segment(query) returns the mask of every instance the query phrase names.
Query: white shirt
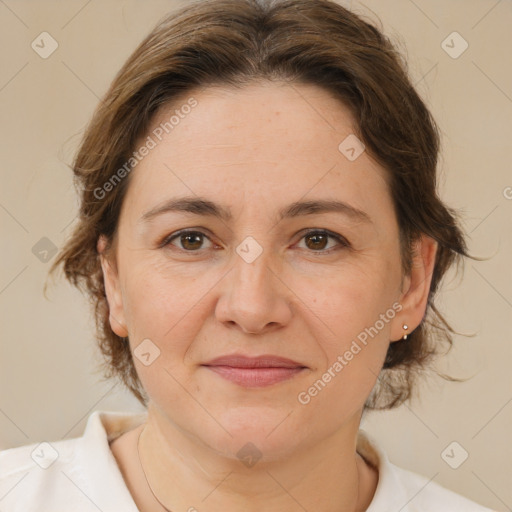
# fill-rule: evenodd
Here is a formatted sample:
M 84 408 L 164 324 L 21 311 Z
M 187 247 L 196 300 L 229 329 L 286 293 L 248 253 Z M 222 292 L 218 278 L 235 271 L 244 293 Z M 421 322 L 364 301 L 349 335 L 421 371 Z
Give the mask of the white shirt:
M 78 438 L 32 444 L 0 451 L 0 512 L 139 512 L 133 500 L 109 446 L 110 441 L 141 424 L 147 417 L 147 413 L 134 414 L 126 412 L 96 411 L 89 416 L 83 436 Z M 379 477 L 377 489 L 367 512 L 492 512 L 491 509 L 481 506 L 455 493 L 424 477 L 393 465 L 386 455 L 364 431 L 360 430 L 356 450 L 367 460 L 378 467 Z M 203 511 L 205 507 L 198 503 L 196 508 Z

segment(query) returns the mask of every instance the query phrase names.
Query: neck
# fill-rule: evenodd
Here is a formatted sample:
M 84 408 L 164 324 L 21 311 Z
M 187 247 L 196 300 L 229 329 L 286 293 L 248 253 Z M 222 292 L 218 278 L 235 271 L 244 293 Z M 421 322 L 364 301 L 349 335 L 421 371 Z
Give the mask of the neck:
M 377 475 L 356 452 L 356 445 L 359 420 L 316 444 L 302 447 L 286 458 L 263 457 L 255 462 L 247 459 L 245 464 L 238 458 L 219 453 L 162 419 L 151 407 L 148 411 L 148 420 L 141 431 L 139 448 L 140 462 L 155 502 L 161 510 L 196 510 L 246 512 L 264 510 L 268 512 L 294 512 L 298 510 L 321 510 L 325 512 L 346 512 L 365 511 L 370 502 L 376 485 Z

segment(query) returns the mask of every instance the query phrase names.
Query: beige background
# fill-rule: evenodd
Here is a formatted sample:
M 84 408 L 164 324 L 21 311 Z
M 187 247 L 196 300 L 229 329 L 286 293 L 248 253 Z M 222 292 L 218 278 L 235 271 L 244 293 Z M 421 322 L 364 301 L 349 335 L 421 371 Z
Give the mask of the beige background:
M 511 345 L 512 281 L 511 277 L 512 206 L 511 137 L 512 129 L 512 75 L 510 61 L 512 46 L 512 2 L 508 0 L 390 0 L 342 3 L 373 19 L 378 15 L 386 31 L 407 51 L 411 74 L 443 130 L 441 195 L 453 206 L 462 210 L 472 253 L 490 258 L 484 262 L 467 261 L 463 279 L 449 279 L 439 303 L 457 330 L 475 333 L 474 338 L 457 337 L 454 351 L 442 363 L 453 375 L 473 377 L 460 385 L 433 378 L 425 384 L 421 399 L 392 412 L 372 413 L 364 421 L 364 428 L 382 443 L 393 462 L 417 472 L 498 511 L 512 510 L 512 408 Z M 159 18 L 182 1 L 26 1 L 2 0 L 0 4 L 1 65 L 0 70 L 1 145 L 0 210 L 2 261 L 0 272 L 0 320 L 2 328 L 0 363 L 0 448 L 80 436 L 91 410 L 141 410 L 135 399 L 112 382 L 102 382 L 95 370 L 96 359 L 91 315 L 83 297 L 62 280 L 44 299 L 42 289 L 49 265 L 36 257 L 31 249 L 45 236 L 59 247 L 69 232 L 77 207 L 69 165 L 86 121 L 122 63 Z M 447 466 L 440 454 L 454 440 L 469 452 L 469 457 L 457 470 Z M 42 59 L 30 46 L 42 31 L 48 31 L 60 46 L 48 59 Z M 467 50 L 455 60 L 440 45 L 455 30 L 470 44 Z

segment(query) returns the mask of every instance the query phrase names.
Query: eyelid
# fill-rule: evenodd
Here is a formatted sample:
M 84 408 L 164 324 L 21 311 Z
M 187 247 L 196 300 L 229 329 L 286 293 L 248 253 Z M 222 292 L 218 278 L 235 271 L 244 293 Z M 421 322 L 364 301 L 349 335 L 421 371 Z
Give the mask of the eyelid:
M 306 251 L 311 253 L 320 255 L 324 254 L 328 254 L 341 248 L 350 249 L 352 247 L 349 241 L 341 235 L 324 228 L 307 228 L 297 233 L 300 235 L 299 242 L 308 235 L 315 234 L 325 235 L 335 240 L 338 244 L 338 245 L 329 249 L 316 251 L 312 250 Z M 187 234 L 200 234 L 207 238 L 211 243 L 215 245 L 215 242 L 212 240 L 208 230 L 204 228 L 184 228 L 168 235 L 159 243 L 158 248 L 164 248 L 169 245 L 173 245 L 171 242 L 182 235 Z M 176 247 L 176 249 L 189 254 L 200 253 L 206 249 L 192 250 L 187 250 Z
M 350 243 L 346 238 L 339 234 L 324 228 L 308 228 L 300 232 L 299 233 L 300 237 L 299 242 L 306 236 L 310 234 L 321 234 L 326 235 L 334 239 L 338 242 L 338 246 L 326 250 L 312 251 L 314 250 L 307 251 L 316 254 L 328 254 L 340 248 L 340 246 L 348 249 L 352 247 Z
M 204 228 L 185 228 L 167 235 L 163 239 L 158 245 L 159 248 L 163 248 L 171 244 L 174 239 L 178 238 L 182 235 L 189 234 L 194 234 L 198 233 L 203 235 L 206 238 L 213 244 L 215 245 L 211 239 L 211 235 L 207 234 L 210 232 Z M 195 251 L 187 251 L 178 247 L 175 248 L 184 252 L 193 253 L 200 253 L 203 249 Z

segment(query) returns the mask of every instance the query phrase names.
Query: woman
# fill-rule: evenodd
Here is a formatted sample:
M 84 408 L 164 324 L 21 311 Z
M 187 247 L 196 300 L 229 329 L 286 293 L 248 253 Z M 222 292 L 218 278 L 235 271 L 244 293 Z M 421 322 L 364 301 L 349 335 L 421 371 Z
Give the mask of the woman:
M 377 29 L 331 0 L 293 0 L 270 3 L 253 0 L 219 0 L 192 3 L 159 24 L 125 63 L 92 118 L 73 167 L 82 194 L 79 223 L 51 270 L 63 265 L 67 278 L 92 297 L 107 375 L 120 378 L 147 409 L 147 415 L 93 412 L 82 438 L 8 450 L 2 454 L 2 482 L 16 484 L 10 510 L 237 511 L 476 511 L 490 510 L 390 463 L 383 451 L 358 428 L 364 410 L 396 407 L 410 396 L 416 373 L 429 362 L 440 342 L 451 343 L 450 328 L 435 309 L 434 296 L 443 274 L 459 257 L 467 255 L 464 238 L 450 209 L 438 198 L 435 185 L 439 142 L 436 125 L 410 82 L 399 55 Z M 21 482 L 24 472 L 34 479 L 30 485 Z

